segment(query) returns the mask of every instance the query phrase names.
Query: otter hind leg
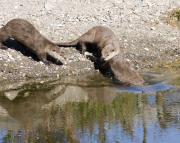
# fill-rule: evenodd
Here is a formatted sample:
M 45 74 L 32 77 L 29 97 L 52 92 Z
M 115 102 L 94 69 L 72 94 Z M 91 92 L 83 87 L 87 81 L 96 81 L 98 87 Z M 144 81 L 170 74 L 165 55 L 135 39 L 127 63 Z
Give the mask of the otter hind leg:
M 4 29 L 5 28 L 1 28 L 0 31 L 0 49 L 7 49 L 7 46 L 6 46 L 2 43 L 5 42 L 9 37 L 7 33 Z
M 44 64 L 49 65 L 50 63 L 47 59 L 47 54 L 45 53 L 38 53 L 36 54 L 38 58 L 38 59 L 44 63 Z

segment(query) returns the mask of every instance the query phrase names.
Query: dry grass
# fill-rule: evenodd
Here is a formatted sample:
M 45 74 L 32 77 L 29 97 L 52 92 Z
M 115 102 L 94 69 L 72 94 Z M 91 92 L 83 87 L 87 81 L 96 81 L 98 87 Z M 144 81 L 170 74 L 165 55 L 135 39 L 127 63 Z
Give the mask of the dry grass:
M 168 13 L 167 23 L 175 27 L 178 27 L 180 30 L 180 8 L 176 9 L 175 9 Z

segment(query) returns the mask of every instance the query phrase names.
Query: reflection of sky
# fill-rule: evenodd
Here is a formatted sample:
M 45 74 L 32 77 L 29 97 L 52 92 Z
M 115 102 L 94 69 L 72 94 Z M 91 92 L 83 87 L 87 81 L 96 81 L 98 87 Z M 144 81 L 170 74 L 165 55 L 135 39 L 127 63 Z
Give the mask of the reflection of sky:
M 135 117 L 132 136 L 127 133 L 123 128 L 119 122 L 115 122 L 111 123 L 106 122 L 104 126 L 105 136 L 105 143 L 143 143 L 144 137 L 147 140 L 144 143 L 180 143 L 180 125 L 175 123 L 171 124 L 166 128 L 160 128 L 159 124 L 157 120 L 150 116 L 145 116 L 145 120 L 144 124 L 146 128 L 146 135 L 144 135 L 144 130 L 142 118 L 141 114 L 137 114 L 137 116 Z M 84 129 L 83 132 L 79 131 L 77 135 L 79 140 L 80 140 L 80 143 L 101 143 L 99 136 L 100 136 L 99 127 L 98 123 L 97 123 L 92 127 L 93 131 L 90 133 L 89 129 Z M 0 129 L 0 143 L 3 143 L 3 138 L 7 135 L 8 131 L 9 130 L 4 129 Z M 152 105 L 154 101 L 153 96 L 152 95 L 149 100 L 151 100 Z M 14 134 L 11 135 L 17 136 L 17 132 L 14 131 Z M 24 137 L 22 137 L 23 141 Z
M 138 122 L 134 127 L 133 137 L 132 137 L 126 133 L 119 123 L 115 123 L 110 125 L 110 128 L 108 123 L 105 124 L 105 143 L 143 143 L 144 137 L 144 131 L 143 127 L 142 122 Z M 146 143 L 180 143 L 180 128 L 175 127 L 177 126 L 172 126 L 166 129 L 161 129 L 157 123 L 148 124 L 146 129 L 147 131 L 146 139 Z M 98 143 L 102 142 L 99 139 L 99 129 L 97 123 L 91 135 L 88 130 L 84 130 L 83 133 L 81 133 L 79 132 L 78 138 L 79 138 L 81 143 Z M 4 143 L 4 139 L 3 139 L 7 134 L 7 130 L 3 129 L 1 130 L 0 131 L 0 143 Z
M 3 143 L 4 142 L 4 138 L 6 134 L 7 136 L 7 130 L 3 129 L 1 129 L 0 132 L 0 143 Z
M 128 87 L 120 87 L 118 90 L 118 92 L 122 93 L 125 92 L 129 93 L 140 94 L 144 93 L 149 95 L 153 94 L 153 95 L 157 93 L 158 92 L 163 91 L 167 91 L 173 89 L 175 89 L 175 87 L 171 85 L 164 83 L 156 83 L 156 84 L 140 87 L 136 86 Z
M 106 128 L 107 125 L 108 127 L 108 124 L 105 125 L 105 143 L 143 143 L 144 138 L 146 139 L 145 143 L 180 143 L 180 128 L 175 127 L 177 126 L 170 127 L 166 129 L 161 129 L 158 124 L 159 123 L 149 123 L 146 128 L 146 135 L 144 135 L 144 131 L 142 122 L 139 122 L 134 126 L 133 137 L 132 137 L 126 133 L 119 123 L 116 123 L 112 124 L 110 128 Z M 81 143 L 101 143 L 101 141 L 99 139 L 99 129 L 97 125 L 94 128 L 92 135 L 91 133 L 86 130 L 85 132 L 81 133 L 79 131 L 79 138 Z

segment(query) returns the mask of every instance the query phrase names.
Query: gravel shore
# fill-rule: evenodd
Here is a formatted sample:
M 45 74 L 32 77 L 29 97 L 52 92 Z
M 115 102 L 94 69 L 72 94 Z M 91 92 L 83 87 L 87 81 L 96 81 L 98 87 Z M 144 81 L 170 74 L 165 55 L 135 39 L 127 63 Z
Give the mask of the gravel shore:
M 93 0 L 46 0 L 3 0 L 0 4 L 1 8 L 0 19 L 0 25 L 2 26 L 10 20 L 14 18 L 23 18 L 29 21 L 45 36 L 54 42 L 70 41 L 76 38 L 94 26 L 99 25 L 107 26 L 113 30 L 119 39 L 123 50 L 124 50 L 124 58 L 128 59 L 134 63 L 136 69 L 140 71 L 148 71 L 157 64 L 167 62 L 172 62 L 180 59 L 180 33 L 177 27 L 173 27 L 165 23 L 163 19 L 167 17 L 167 13 L 175 8 L 180 7 L 180 1 L 176 0 L 118 0 L 101 0 L 97 1 Z M 67 61 L 66 65 L 60 66 L 52 64 L 49 66 L 45 65 L 41 62 L 34 61 L 31 57 L 24 56 L 21 52 L 17 51 L 10 47 L 8 50 L 0 50 L 0 81 L 9 80 L 14 80 L 45 77 L 58 78 L 69 75 L 79 75 L 91 71 L 91 72 L 95 71 L 92 63 L 77 51 L 72 48 L 63 49 Z

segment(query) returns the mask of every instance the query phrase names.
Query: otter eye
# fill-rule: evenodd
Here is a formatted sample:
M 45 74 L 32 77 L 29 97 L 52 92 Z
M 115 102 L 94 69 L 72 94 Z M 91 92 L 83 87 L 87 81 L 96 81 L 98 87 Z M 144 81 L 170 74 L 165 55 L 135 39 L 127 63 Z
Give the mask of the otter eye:
M 114 52 L 116 50 L 113 49 L 110 51 Z

